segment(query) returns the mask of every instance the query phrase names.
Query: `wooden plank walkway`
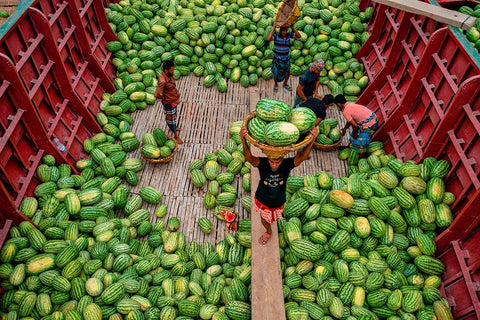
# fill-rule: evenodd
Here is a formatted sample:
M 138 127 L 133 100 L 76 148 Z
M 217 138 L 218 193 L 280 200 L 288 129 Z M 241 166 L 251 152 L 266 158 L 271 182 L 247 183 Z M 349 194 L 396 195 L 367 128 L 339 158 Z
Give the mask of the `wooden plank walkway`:
M 273 93 L 273 82 L 260 79 L 256 87 L 259 96 L 250 96 L 251 88 L 244 88 L 238 83 L 228 83 L 228 91 L 222 94 L 214 87 L 205 89 L 201 78 L 190 75 L 177 80 L 177 85 L 181 95 L 181 103 L 178 110 L 178 126 L 183 130 L 179 133 L 184 142 L 178 149 L 177 153 L 171 162 L 166 164 L 154 164 L 144 161 L 144 169 L 139 172 L 139 185 L 131 188 L 133 193 L 138 193 L 141 186 L 148 185 L 157 189 L 163 196 L 162 203 L 167 205 L 167 215 L 163 218 L 166 222 L 169 217 L 176 216 L 181 220 L 180 231 L 186 235 L 187 241 L 195 240 L 200 243 L 207 241 L 214 244 L 223 239 L 227 230 L 226 222 L 218 221 L 213 214 L 213 210 L 204 209 L 203 199 L 207 186 L 200 190 L 193 186 L 189 178 L 189 163 L 195 159 L 203 159 L 205 154 L 224 147 L 225 142 L 229 137 L 229 127 L 232 122 L 242 120 L 250 111 L 250 105 L 255 105 L 258 98 L 271 97 L 293 104 L 295 98 L 294 93 L 280 89 L 277 93 Z M 310 158 L 291 172 L 295 175 L 313 174 L 320 170 L 329 172 L 338 178 L 346 173 L 345 163 L 337 159 L 337 153 L 313 150 Z M 133 114 L 134 122 L 132 129 L 140 140 L 144 132 L 151 132 L 158 127 L 168 133 L 161 104 L 157 103 Z M 238 198 L 234 207 L 240 219 L 251 217 L 245 210 L 238 199 L 247 194 L 241 187 L 241 178 L 236 177 L 235 185 L 238 191 Z M 200 231 L 196 222 L 202 217 L 207 217 L 214 223 L 215 231 L 208 235 Z M 335 117 L 341 120 L 339 126 L 343 126 L 344 120 L 337 108 L 330 108 L 327 112 L 327 118 Z M 156 222 L 158 218 L 154 214 L 156 205 L 145 206 L 151 213 L 151 221 Z M 140 149 L 136 149 L 130 157 L 141 158 Z M 292 77 L 290 81 L 294 89 L 298 83 L 298 77 Z M 329 88 L 321 87 L 322 92 L 326 94 Z M 226 171 L 225 167 L 221 166 L 221 172 Z
M 252 319 L 279 320 L 285 320 L 284 301 L 282 287 L 282 279 L 280 263 L 278 235 L 278 228 L 277 223 L 272 223 L 272 235 L 269 241 L 265 245 L 261 245 L 257 240 L 264 234 L 265 230 L 258 214 L 251 214 L 252 224 L 252 299 Z M 258 169 L 253 167 L 251 171 L 251 176 L 252 194 L 254 194 L 259 182 L 259 173 Z M 259 101 L 259 92 L 258 88 L 249 89 L 252 100 L 250 104 L 250 111 L 255 110 L 255 101 Z M 251 146 L 252 154 L 256 156 L 265 156 L 257 147 Z M 254 202 L 252 197 L 252 208 L 254 208 Z

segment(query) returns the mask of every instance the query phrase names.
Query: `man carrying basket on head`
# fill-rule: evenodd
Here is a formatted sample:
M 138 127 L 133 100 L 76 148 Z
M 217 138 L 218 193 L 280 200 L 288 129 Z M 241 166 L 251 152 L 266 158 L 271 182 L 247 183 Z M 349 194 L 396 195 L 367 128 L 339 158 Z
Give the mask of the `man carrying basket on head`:
M 260 214 L 262 224 L 266 230 L 259 240 L 259 243 L 263 245 L 267 243 L 270 238 L 272 233 L 271 224 L 279 219 L 282 219 L 282 214 L 286 199 L 286 182 L 290 172 L 293 168 L 301 164 L 309 155 L 318 132 L 317 126 L 311 130 L 313 137 L 310 143 L 300 151 L 299 150 L 294 158 L 281 158 L 273 159 L 253 156 L 245 138 L 248 130 L 244 127 L 240 130 L 240 135 L 246 160 L 259 169 L 260 180 L 255 193 L 255 212 Z
M 295 29 L 293 25 L 291 26 L 292 32 L 288 32 L 288 26 L 281 26 L 275 21 L 273 27 L 267 37 L 267 41 L 274 41 L 274 57 L 272 63 L 272 67 L 273 77 L 275 84 L 273 88 L 273 92 L 277 92 L 278 88 L 278 83 L 283 81 L 283 86 L 287 91 L 292 91 L 292 87 L 288 85 L 288 81 L 290 73 L 290 41 L 292 38 L 297 39 L 301 37 L 301 34 Z M 280 31 L 274 34 L 276 27 L 280 27 Z

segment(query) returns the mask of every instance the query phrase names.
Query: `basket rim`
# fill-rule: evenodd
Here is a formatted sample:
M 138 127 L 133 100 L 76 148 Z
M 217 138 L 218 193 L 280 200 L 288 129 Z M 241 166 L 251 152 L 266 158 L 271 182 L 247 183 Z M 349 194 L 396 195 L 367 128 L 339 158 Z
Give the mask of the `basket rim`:
M 176 153 L 178 148 L 178 143 L 171 137 L 167 135 L 167 137 L 170 141 L 171 140 L 175 141 L 175 147 L 170 155 L 164 158 L 154 159 L 148 158 L 144 156 L 142 152 L 140 152 L 143 159 L 144 159 L 149 162 L 154 163 L 167 163 L 171 161 Z M 140 148 L 144 146 L 143 142 L 140 147 Z
M 341 137 L 338 141 L 333 144 L 327 145 L 321 144 L 315 141 L 314 144 L 314 148 L 320 150 L 327 151 L 331 151 L 331 150 L 336 148 L 342 141 L 343 136 L 341 136 Z
M 295 18 L 295 20 L 300 16 L 295 13 L 296 9 L 299 9 L 298 4 L 296 0 L 285 0 L 279 4 L 275 18 L 275 22 L 283 26 L 287 23 L 288 23 L 290 19 Z M 285 12 L 284 12 L 287 8 L 291 11 L 287 13 Z
M 255 146 L 257 147 L 264 153 L 268 156 L 267 152 L 278 153 L 284 153 L 284 156 L 290 152 L 296 151 L 306 146 L 310 143 L 313 138 L 313 133 L 309 132 L 302 141 L 296 144 L 292 144 L 287 146 L 273 146 L 260 142 L 251 136 L 248 130 L 248 124 L 251 119 L 256 116 L 256 111 L 253 111 L 248 114 L 243 121 L 242 126 L 247 129 L 247 132 L 245 138 Z

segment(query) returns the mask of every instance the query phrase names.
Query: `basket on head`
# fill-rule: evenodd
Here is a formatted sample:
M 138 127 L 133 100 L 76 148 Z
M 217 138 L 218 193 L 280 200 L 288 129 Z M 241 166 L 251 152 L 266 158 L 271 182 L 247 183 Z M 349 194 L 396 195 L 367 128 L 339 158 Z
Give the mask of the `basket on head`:
M 275 159 L 283 157 L 291 152 L 297 151 L 305 147 L 314 139 L 313 135 L 310 131 L 304 139 L 298 143 L 287 146 L 273 146 L 263 143 L 262 143 L 255 139 L 249 134 L 247 129 L 246 139 L 252 144 L 260 149 L 267 157 L 271 159 Z M 242 127 L 248 128 L 249 121 L 255 117 L 256 113 L 257 112 L 253 111 L 246 116 L 243 122 Z
M 298 18 L 302 14 L 299 8 L 296 0 L 285 0 L 279 5 L 277 13 L 274 19 L 275 22 L 282 27 L 287 27 L 293 25 Z
M 176 153 L 178 148 L 178 145 L 175 141 L 175 146 L 170 155 L 164 158 L 160 158 L 156 159 L 150 158 L 145 157 L 141 152 L 142 158 L 149 162 L 154 163 L 167 163 L 171 161 Z M 171 137 L 167 136 L 168 139 L 173 140 L 175 140 Z M 141 148 L 143 146 L 142 144 Z

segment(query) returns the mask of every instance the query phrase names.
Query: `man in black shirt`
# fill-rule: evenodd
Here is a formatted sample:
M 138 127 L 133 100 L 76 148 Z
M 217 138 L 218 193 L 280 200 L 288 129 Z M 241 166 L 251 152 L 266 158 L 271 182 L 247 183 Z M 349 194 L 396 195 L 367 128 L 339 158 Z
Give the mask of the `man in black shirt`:
M 299 78 L 299 82 L 296 91 L 296 98 L 293 106 L 298 106 L 302 101 L 306 101 L 310 97 L 316 97 L 319 85 L 319 81 L 320 73 L 324 68 L 325 64 L 322 59 L 317 59 L 306 69 L 302 72 Z
M 246 127 L 241 129 L 240 134 L 242 140 L 243 148 L 246 160 L 253 166 L 258 168 L 260 176 L 260 180 L 255 195 L 255 211 L 260 213 L 262 225 L 265 227 L 266 231 L 259 240 L 260 244 L 265 244 L 270 238 L 272 233 L 271 224 L 278 219 L 282 219 L 282 214 L 286 199 L 286 182 L 290 172 L 293 168 L 299 165 L 308 158 L 317 134 L 318 130 L 315 126 L 311 131 L 314 136 L 310 143 L 302 150 L 297 152 L 295 158 L 285 158 L 271 159 L 263 157 L 257 157 L 252 155 L 249 147 L 246 142 L 245 137 L 247 131 Z
M 323 100 L 322 100 L 318 98 L 310 97 L 305 101 L 300 104 L 299 107 L 305 107 L 311 109 L 315 114 L 317 119 L 315 125 L 316 126 L 323 120 L 326 118 L 326 109 L 334 102 L 334 98 L 332 95 L 328 94 L 324 96 Z

